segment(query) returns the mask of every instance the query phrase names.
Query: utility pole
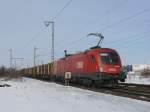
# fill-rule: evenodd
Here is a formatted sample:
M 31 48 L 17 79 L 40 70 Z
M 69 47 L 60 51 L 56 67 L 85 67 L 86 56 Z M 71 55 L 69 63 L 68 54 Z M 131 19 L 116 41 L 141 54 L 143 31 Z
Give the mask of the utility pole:
M 14 60 L 15 66 L 15 70 L 17 68 L 17 64 L 16 60 L 20 60 L 21 64 L 23 62 L 24 58 L 11 58 Z
M 12 61 L 13 57 L 12 53 L 12 49 L 7 50 L 10 52 L 10 68 L 12 68 Z
M 52 40 L 51 53 L 51 60 L 53 63 L 55 59 L 54 52 L 54 45 L 55 47 L 54 42 L 54 21 L 45 21 L 44 23 L 47 28 L 51 23 L 52 25 L 51 29 L 52 27 Z
M 40 48 L 34 47 L 34 51 L 33 62 L 33 66 L 34 66 L 38 65 L 36 64 L 37 60 L 36 62 L 37 57 L 41 56 L 43 55 L 38 55 L 37 52 L 37 50 Z M 39 62 L 38 63 L 39 65 Z
M 36 74 L 36 68 L 35 70 L 36 63 L 37 53 L 36 52 L 38 48 L 34 47 L 34 78 Z
M 10 68 L 13 68 L 13 60 L 14 62 L 14 66 L 16 69 L 17 64 L 16 66 L 17 63 L 16 60 L 21 60 L 21 64 L 24 58 L 19 58 L 13 57 L 13 52 L 12 48 L 8 50 L 10 53 Z
M 34 47 L 34 66 L 36 66 L 36 62 L 37 52 L 36 52 L 38 48 Z
M 50 22 L 52 23 L 52 52 L 51 61 L 54 62 L 54 22 Z

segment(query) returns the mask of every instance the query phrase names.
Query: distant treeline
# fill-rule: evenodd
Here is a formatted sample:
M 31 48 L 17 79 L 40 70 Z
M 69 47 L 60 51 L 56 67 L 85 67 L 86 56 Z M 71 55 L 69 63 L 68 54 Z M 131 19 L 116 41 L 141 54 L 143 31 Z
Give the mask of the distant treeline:
M 146 76 L 150 76 L 150 69 L 143 69 L 145 70 L 141 71 L 141 75 Z
M 19 78 L 23 76 L 19 73 L 19 71 L 14 68 L 8 68 L 4 66 L 1 66 L 0 69 L 0 77 L 4 77 L 13 78 Z

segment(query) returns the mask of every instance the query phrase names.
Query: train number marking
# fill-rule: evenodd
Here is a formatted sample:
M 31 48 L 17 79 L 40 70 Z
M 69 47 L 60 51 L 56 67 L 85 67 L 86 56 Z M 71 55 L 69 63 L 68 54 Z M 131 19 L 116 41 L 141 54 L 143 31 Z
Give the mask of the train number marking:
M 83 62 L 81 61 L 79 62 L 77 62 L 76 67 L 76 68 L 80 69 L 83 68 Z
M 112 72 L 116 72 L 117 71 L 116 68 L 109 68 L 109 71 Z

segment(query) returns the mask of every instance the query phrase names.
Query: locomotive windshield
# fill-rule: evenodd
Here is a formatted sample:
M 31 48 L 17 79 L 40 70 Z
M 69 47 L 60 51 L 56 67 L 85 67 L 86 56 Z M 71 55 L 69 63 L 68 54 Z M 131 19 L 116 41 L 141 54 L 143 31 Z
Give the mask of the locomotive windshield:
M 119 61 L 119 57 L 117 53 L 115 52 L 103 52 L 101 53 L 100 54 L 102 63 L 105 64 L 117 64 Z

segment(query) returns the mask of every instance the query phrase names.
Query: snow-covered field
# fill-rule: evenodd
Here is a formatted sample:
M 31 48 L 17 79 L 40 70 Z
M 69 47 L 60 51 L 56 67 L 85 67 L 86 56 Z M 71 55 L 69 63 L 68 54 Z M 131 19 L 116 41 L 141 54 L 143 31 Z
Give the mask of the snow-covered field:
M 150 74 L 148 78 L 148 76 L 146 77 L 144 77 L 137 73 L 129 73 L 127 76 L 126 83 L 130 83 L 143 84 L 150 85 Z
M 149 112 L 150 110 L 150 102 L 147 102 L 133 99 L 115 96 L 107 94 L 100 93 L 94 92 L 87 90 L 83 90 L 78 88 L 66 86 L 59 85 L 54 83 L 43 82 L 38 80 L 33 79 L 23 78 L 23 80 L 21 81 L 1 81 L 1 83 L 6 83 L 11 85 L 11 87 L 1 87 L 0 90 L 0 112 Z

